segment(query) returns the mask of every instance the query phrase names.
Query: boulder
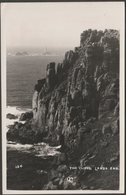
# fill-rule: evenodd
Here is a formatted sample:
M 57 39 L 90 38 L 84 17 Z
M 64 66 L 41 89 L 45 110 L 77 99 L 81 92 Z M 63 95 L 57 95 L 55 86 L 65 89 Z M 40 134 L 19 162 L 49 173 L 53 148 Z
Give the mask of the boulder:
M 33 118 L 33 112 L 31 111 L 32 112 L 28 112 L 22 113 L 19 119 L 21 121 L 29 120 Z
M 16 116 L 10 113 L 9 113 L 5 116 L 9 119 L 17 119 L 19 117 L 17 116 Z
M 32 126 L 31 121 L 26 121 L 24 124 L 16 122 L 14 123 L 15 124 L 10 126 L 8 131 L 7 134 L 7 140 L 17 142 L 24 144 L 31 144 L 35 143 L 42 142 L 43 138 L 43 134 L 40 131 L 40 130 Z

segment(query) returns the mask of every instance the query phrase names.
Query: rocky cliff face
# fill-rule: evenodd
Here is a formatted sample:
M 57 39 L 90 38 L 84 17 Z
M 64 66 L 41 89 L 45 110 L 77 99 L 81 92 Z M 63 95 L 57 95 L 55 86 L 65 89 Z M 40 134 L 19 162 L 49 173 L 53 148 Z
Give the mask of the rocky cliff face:
M 85 125 L 90 118 L 97 121 L 109 113 L 113 113 L 117 106 L 119 101 L 119 32 L 115 30 L 107 30 L 103 31 L 91 30 L 90 29 L 81 33 L 80 46 L 75 48 L 74 51 L 70 51 L 66 53 L 63 62 L 55 67 L 54 61 L 47 65 L 46 78 L 39 80 L 35 87 L 35 91 L 33 97 L 33 125 L 37 127 L 40 131 L 46 133 L 46 139 L 58 145 L 60 135 L 64 135 L 65 143 L 69 148 L 77 147 L 81 142 L 81 138 L 86 128 Z

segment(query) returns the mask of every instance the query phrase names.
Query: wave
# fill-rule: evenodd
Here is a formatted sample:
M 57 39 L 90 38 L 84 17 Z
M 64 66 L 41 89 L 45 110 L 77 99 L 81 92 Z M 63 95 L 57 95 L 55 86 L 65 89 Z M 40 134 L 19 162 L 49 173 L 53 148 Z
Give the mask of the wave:
M 38 157 L 47 158 L 49 156 L 54 156 L 60 154 L 60 152 L 56 150 L 59 150 L 57 149 L 61 148 L 61 145 L 52 147 L 53 146 L 49 146 L 49 144 L 42 142 L 35 144 L 22 144 L 10 141 L 8 141 L 7 144 L 7 150 L 10 151 L 16 151 L 20 152 L 33 154 L 34 156 Z M 9 125 L 13 125 L 15 122 L 19 122 L 20 115 L 25 112 L 30 111 L 32 110 L 28 108 L 23 108 L 11 106 L 7 106 L 6 111 L 7 115 L 9 113 L 13 114 L 19 118 L 15 119 L 10 119 L 6 118 L 6 131 L 10 130 L 9 129 Z M 20 121 L 21 123 L 25 123 L 25 121 Z
M 20 152 L 33 154 L 38 157 L 42 157 L 53 156 L 60 154 L 60 152 L 56 150 L 62 147 L 60 146 L 62 145 L 51 147 L 53 146 L 48 146 L 50 145 L 43 142 L 36 144 L 22 144 L 14 142 L 8 142 L 7 147 L 9 152 L 10 151 L 15 151 L 15 150 Z
M 13 114 L 17 116 L 19 116 L 23 113 L 28 111 L 32 111 L 31 110 L 30 108 L 24 108 L 13 106 L 7 106 L 6 111 L 7 115 L 9 113 Z

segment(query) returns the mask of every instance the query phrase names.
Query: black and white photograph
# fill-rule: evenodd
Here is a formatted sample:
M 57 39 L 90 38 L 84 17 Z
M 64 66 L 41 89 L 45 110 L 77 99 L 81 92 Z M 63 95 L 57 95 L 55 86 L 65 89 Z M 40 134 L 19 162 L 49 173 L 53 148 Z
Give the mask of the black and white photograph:
M 124 73 L 124 2 L 111 2 L 21 2 L 1 3 L 1 65 L 2 117 L 2 186 L 3 194 L 56 194 L 60 193 L 75 194 L 124 193 L 124 114 Z

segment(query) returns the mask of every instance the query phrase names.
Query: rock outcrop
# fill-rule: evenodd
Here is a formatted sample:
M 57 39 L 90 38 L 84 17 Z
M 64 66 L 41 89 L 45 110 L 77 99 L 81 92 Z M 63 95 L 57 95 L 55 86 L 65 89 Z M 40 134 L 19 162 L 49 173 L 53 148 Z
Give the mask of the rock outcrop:
M 19 117 L 17 116 L 16 116 L 10 113 L 9 113 L 5 116 L 9 119 L 17 119 Z
M 47 65 L 46 78 L 41 80 L 44 81 L 36 85 L 35 90 L 33 97 L 33 124 L 37 125 L 41 130 L 43 132 L 48 130 L 48 136 L 49 140 L 58 144 L 60 135 L 64 135 L 65 140 L 66 144 L 70 147 L 75 144 L 75 148 L 79 141 L 77 137 L 80 128 L 89 118 L 93 117 L 99 119 L 109 112 L 113 112 L 119 100 L 118 94 L 119 86 L 118 70 L 119 68 L 119 35 L 118 31 L 114 30 L 109 30 L 101 31 L 93 30 L 89 29 L 81 34 L 80 46 L 76 47 L 74 51 L 70 51 L 65 54 L 65 57 L 62 63 L 57 65 L 57 70 L 54 62 Z

